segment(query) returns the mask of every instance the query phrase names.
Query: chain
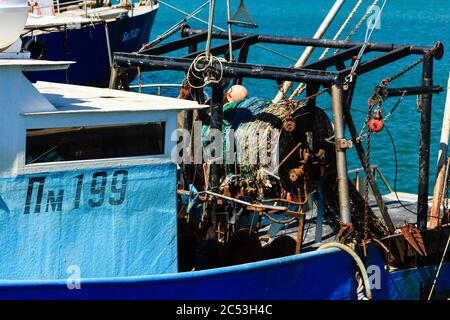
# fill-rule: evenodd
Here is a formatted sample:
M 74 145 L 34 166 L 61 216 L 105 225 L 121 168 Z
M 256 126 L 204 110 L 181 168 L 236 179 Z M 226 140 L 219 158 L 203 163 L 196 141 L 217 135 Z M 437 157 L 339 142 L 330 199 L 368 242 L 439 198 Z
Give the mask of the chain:
M 311 95 L 298 100 L 295 100 L 291 98 L 287 99 L 285 89 L 284 91 L 283 84 L 279 86 L 280 91 L 282 94 L 282 101 L 281 103 L 292 113 L 296 111 L 300 108 L 306 105 L 306 104 L 309 100 L 314 99 L 329 91 L 330 90 L 329 88 L 325 88 Z
M 363 23 L 367 18 L 372 11 L 374 7 L 378 2 L 380 0 L 375 0 L 363 16 L 358 22 L 353 29 L 347 36 L 344 40 L 345 41 L 347 41 L 351 39 L 351 37 L 353 37 L 359 29 Z M 334 55 L 336 55 L 340 50 L 341 49 L 336 49 L 333 54 Z
M 386 86 L 391 82 L 397 79 L 405 74 L 421 63 L 428 58 L 435 54 L 437 50 L 441 47 L 441 43 L 438 41 L 432 49 L 426 53 L 420 58 L 415 62 L 407 67 L 396 74 L 383 80 L 382 80 L 381 84 L 382 86 Z
M 337 40 L 348 25 L 364 1 L 360 0 L 359 0 L 355 5 L 349 15 L 335 35 L 332 40 Z M 302 94 L 306 88 L 305 82 L 298 85 L 298 86 L 294 91 L 290 97 L 291 98 Z M 318 60 L 321 60 L 326 57 L 326 56 L 330 49 L 330 47 L 327 47 L 322 53 L 319 58 Z M 347 41 L 348 39 L 348 35 L 346 39 Z M 337 53 L 335 51 L 335 53 L 333 55 Z
M 382 100 L 383 102 L 383 98 L 380 93 L 382 88 L 383 87 L 380 86 L 376 87 L 373 94 L 371 98 L 368 99 L 368 103 L 369 107 L 366 119 L 360 132 L 357 138 L 356 137 L 356 142 L 361 142 L 363 137 L 367 136 L 369 131 L 366 130 L 370 129 L 368 127 L 368 123 L 370 120 L 372 115 L 373 109 L 373 107 L 377 104 L 381 105 Z
M 365 202 L 364 215 L 364 239 L 363 237 L 364 242 L 367 242 L 369 235 L 369 212 L 370 208 L 369 201 L 369 179 L 371 167 L 370 165 L 371 137 L 371 132 L 370 128 L 367 128 L 367 142 L 366 146 L 365 169 L 366 176 L 365 181 L 365 185 L 364 198 Z M 367 124 L 372 116 L 374 107 L 377 103 L 377 99 L 369 99 L 369 106 L 366 119 Z
M 298 100 L 301 103 L 306 103 L 310 100 L 316 98 L 321 95 L 329 91 L 329 89 L 327 88 L 325 88 L 309 96 Z
M 347 85 L 352 82 L 353 82 L 353 78 L 360 63 L 362 57 L 369 43 L 369 41 L 378 23 L 384 8 L 386 4 L 387 0 L 384 0 L 384 2 L 381 8 L 373 25 L 368 24 L 368 26 L 366 30 L 365 39 L 363 45 L 360 50 L 357 56 L 354 60 L 354 64 L 352 66 L 351 70 L 347 76 L 346 75 L 344 84 Z
M 378 87 L 376 87 L 380 89 L 385 87 L 391 82 L 399 78 L 417 66 L 425 60 L 435 54 L 437 50 L 441 47 L 441 43 L 438 41 L 433 48 L 416 61 L 404 69 L 390 77 L 383 79 Z M 385 122 L 398 107 L 406 95 L 407 91 L 403 91 L 402 95 L 388 114 L 384 119 Z M 362 139 L 368 134 L 364 132 L 366 130 L 370 117 L 364 124 L 356 140 L 358 142 L 362 141 Z M 375 100 L 382 101 L 382 97 L 375 93 Z M 370 105 L 370 99 L 369 102 Z
M 398 100 L 396 103 L 389 112 L 384 118 L 384 122 L 385 122 L 391 117 L 393 113 L 398 107 L 403 100 L 407 92 L 406 90 L 404 91 L 403 91 L 402 95 Z M 361 142 L 363 138 L 367 136 L 367 132 L 365 132 L 366 129 L 368 125 L 368 121 L 366 121 L 363 126 L 357 138 L 356 139 L 357 142 Z

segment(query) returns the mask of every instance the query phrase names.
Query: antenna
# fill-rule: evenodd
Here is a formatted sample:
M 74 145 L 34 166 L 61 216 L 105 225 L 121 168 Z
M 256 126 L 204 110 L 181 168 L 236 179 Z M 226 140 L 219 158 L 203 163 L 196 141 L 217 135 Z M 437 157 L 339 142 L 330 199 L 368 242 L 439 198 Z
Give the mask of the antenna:
M 239 26 L 249 28 L 258 28 L 258 26 L 254 21 L 250 15 L 244 4 L 244 0 L 241 0 L 237 10 L 231 19 L 229 20 L 229 24 L 233 24 Z

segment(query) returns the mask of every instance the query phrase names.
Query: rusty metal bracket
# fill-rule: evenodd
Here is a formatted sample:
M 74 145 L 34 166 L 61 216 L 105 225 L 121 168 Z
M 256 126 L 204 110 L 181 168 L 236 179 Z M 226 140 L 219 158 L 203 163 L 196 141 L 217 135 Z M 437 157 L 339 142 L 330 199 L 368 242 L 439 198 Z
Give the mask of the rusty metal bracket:
M 336 145 L 339 150 L 343 150 L 350 149 L 353 147 L 353 142 L 351 140 L 341 139 L 336 139 Z
M 413 225 L 408 223 L 401 227 L 400 228 L 400 229 L 406 240 L 421 256 L 427 256 L 427 252 L 425 247 L 424 242 L 419 230 Z
M 352 223 L 348 223 L 348 224 L 340 222 L 340 229 L 338 234 L 336 238 L 340 243 L 345 243 L 348 238 L 353 234 L 354 228 Z

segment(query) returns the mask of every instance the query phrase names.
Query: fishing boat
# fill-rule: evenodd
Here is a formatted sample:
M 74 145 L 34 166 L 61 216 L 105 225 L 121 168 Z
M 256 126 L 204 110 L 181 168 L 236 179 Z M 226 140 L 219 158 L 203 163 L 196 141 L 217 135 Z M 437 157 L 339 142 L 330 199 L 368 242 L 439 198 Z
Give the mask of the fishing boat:
M 433 60 L 439 60 L 444 54 L 442 44 L 423 46 L 374 43 L 366 44 L 370 51 L 382 55 L 361 63 L 352 73 L 348 64 L 365 43 L 332 40 L 232 33 L 231 41 L 182 58 L 158 55 L 197 45 L 201 41 L 228 39 L 228 33 L 196 30 L 184 27 L 182 39 L 159 45 L 139 54 L 115 53 L 110 89 L 46 82 L 31 83 L 22 73 L 66 69 L 73 62 L 30 59 L 17 40 L 25 23 L 26 5 L 0 5 L 0 15 L 7 14 L 15 19 L 0 19 L 0 31 L 9 28 L 8 34 L 0 33 L 0 79 L 2 86 L 11 89 L 1 91 L 2 110 L 0 172 L 0 299 L 384 299 L 448 298 L 450 269 L 447 252 L 450 229 L 446 220 L 447 211 L 438 210 L 434 227 L 421 205 L 428 205 L 428 195 L 419 195 L 418 215 L 411 216 L 399 206 L 400 199 L 377 195 L 376 182 L 368 165 L 363 168 L 375 198 L 366 198 L 368 187 L 361 194 L 347 172 L 346 151 L 354 146 L 343 137 L 344 125 L 351 126 L 350 98 L 357 77 L 406 56 L 420 55 L 424 66 L 424 86 L 391 89 L 387 84 L 375 92 L 386 98 L 409 94 L 423 94 L 422 116 L 428 116 L 431 95 L 444 89 L 429 82 Z M 238 62 L 210 59 L 226 53 L 229 46 L 250 46 L 261 42 L 342 49 L 338 54 L 308 64 L 300 68 L 248 64 L 243 48 Z M 313 98 L 298 102 L 289 99 L 273 102 L 267 99 L 247 98 L 231 101 L 230 91 L 224 91 L 227 80 L 240 83 L 245 77 L 306 82 L 308 97 L 317 97 L 321 86 L 332 94 L 333 121 L 316 105 Z M 185 70 L 187 78 L 179 99 L 114 90 L 120 83 L 119 68 L 138 67 L 144 72 L 156 70 Z M 234 144 L 228 135 L 213 153 L 210 147 L 215 141 L 211 135 L 236 129 L 235 142 L 246 150 L 259 129 L 272 129 L 270 155 L 284 159 L 271 165 L 260 161 L 217 161 L 219 154 Z M 211 101 L 205 101 L 202 85 L 212 86 Z M 195 161 L 197 152 L 213 156 L 207 161 Z M 177 116 L 182 111 L 184 130 L 177 130 Z M 425 121 L 421 129 L 422 137 L 430 134 Z M 337 65 L 346 66 L 338 71 L 326 70 Z M 397 228 L 395 224 L 406 219 L 410 222 Z M 203 120 L 201 124 L 194 122 L 194 115 Z M 358 139 L 354 139 L 357 150 L 362 146 Z M 426 154 L 419 161 L 427 163 Z
M 39 0 L 30 2 L 30 12 L 26 27 L 22 35 L 23 43 L 23 49 L 31 53 L 32 58 L 46 60 L 69 60 L 78 62 L 66 70 L 60 70 L 52 73 L 42 72 L 26 73 L 27 77 L 34 82 L 38 80 L 94 86 L 107 87 L 112 63 L 112 51 L 133 52 L 139 50 L 149 39 L 159 4 L 153 0 L 135 2 L 131 1 L 121 1 L 113 6 L 109 1 L 67 1 Z

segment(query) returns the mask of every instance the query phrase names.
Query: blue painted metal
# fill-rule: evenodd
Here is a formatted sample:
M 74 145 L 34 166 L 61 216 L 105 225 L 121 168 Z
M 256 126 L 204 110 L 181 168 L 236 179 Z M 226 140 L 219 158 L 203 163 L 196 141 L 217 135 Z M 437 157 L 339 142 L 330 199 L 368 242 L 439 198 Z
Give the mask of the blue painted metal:
M 177 176 L 176 165 L 169 162 L 134 166 L 123 166 L 119 168 L 102 168 L 34 174 L 1 179 L 0 186 L 1 207 L 0 212 L 0 279 L 6 280 L 29 279 L 51 280 L 67 278 L 72 265 L 80 269 L 82 277 L 88 278 L 138 276 L 138 275 L 172 273 L 177 271 L 177 196 L 176 192 Z M 164 190 L 164 196 L 160 195 L 160 190 Z
M 104 87 L 108 85 L 110 75 L 110 71 L 104 23 L 98 23 L 92 26 L 85 26 L 80 29 L 69 29 L 37 35 L 36 39 L 44 45 L 44 53 L 42 59 L 54 61 L 77 61 L 75 65 L 70 66 L 68 70 L 46 72 L 38 72 L 26 73 L 27 78 L 34 83 L 38 80 L 71 84 L 100 86 Z M 118 19 L 108 23 L 109 34 L 112 52 L 133 52 L 139 50 L 143 44 L 148 42 L 156 14 L 157 9 L 144 14 L 124 19 Z M 23 38 L 23 44 L 32 38 L 29 36 Z
M 328 249 L 275 259 L 229 267 L 193 272 L 108 278 L 100 277 L 94 279 L 81 277 L 80 289 L 68 289 L 68 278 L 56 280 L 0 280 L 0 299 L 191 299 L 254 299 L 269 300 L 284 299 L 288 300 L 299 299 L 340 299 L 344 300 L 356 298 L 355 266 L 351 256 L 337 249 Z M 372 285 L 373 298 L 377 300 L 394 299 L 420 299 L 420 286 L 430 286 L 436 270 L 436 266 L 390 272 L 386 271 L 379 252 L 374 248 L 369 248 L 368 262 L 369 278 Z M 436 296 L 448 294 L 450 286 L 450 264 L 448 263 L 442 267 L 440 279 L 436 288 Z M 377 273 L 382 277 L 379 284 L 374 277 Z
M 16 299 L 21 298 L 44 299 L 190 299 L 346 299 L 355 298 L 355 290 L 353 280 L 353 273 L 348 271 L 353 269 L 353 263 L 350 257 L 336 250 L 332 249 L 326 251 L 316 252 L 242 265 L 195 272 L 149 276 L 108 279 L 90 279 L 82 280 L 80 289 L 69 290 L 66 285 L 66 280 L 48 282 L 32 281 L 0 281 L 0 299 Z
M 384 269 L 384 262 L 379 250 L 374 246 L 368 246 L 368 255 L 366 263 L 368 270 L 369 278 L 374 286 L 376 283 L 375 274 L 379 272 L 381 278 L 379 281 L 379 288 L 372 288 L 373 299 L 380 300 L 416 300 L 424 297 L 420 297 L 421 288 L 426 288 L 430 289 L 437 271 L 438 265 L 400 270 L 388 272 Z M 447 298 L 450 291 L 450 263 L 443 264 L 433 297 L 436 298 L 443 297 Z

